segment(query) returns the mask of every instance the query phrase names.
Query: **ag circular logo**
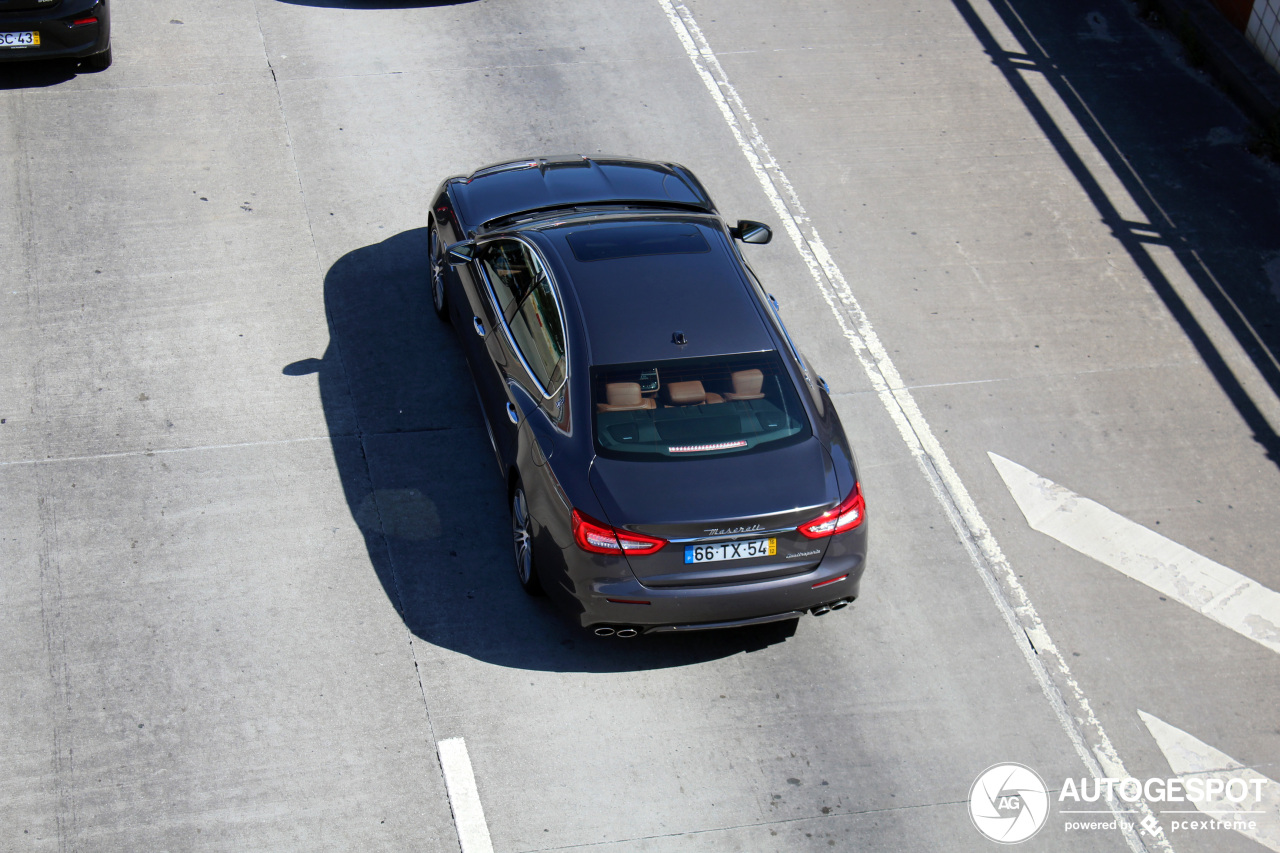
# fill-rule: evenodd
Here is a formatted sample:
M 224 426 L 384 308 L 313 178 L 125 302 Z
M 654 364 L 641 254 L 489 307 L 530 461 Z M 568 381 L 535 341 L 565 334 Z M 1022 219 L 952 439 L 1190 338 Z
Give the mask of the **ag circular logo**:
M 978 776 L 971 788 L 969 798 L 969 812 L 972 822 L 979 832 L 992 841 L 1007 844 L 1015 844 L 1029 839 L 1039 831 L 1047 820 L 1049 809 L 1049 798 L 1046 786 L 1040 776 L 1028 767 L 1014 763 L 995 764 Z

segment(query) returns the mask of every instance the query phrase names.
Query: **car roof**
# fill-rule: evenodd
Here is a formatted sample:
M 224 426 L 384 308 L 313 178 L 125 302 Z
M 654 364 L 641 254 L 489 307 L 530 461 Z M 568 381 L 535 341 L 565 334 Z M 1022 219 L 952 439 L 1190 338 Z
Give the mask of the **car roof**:
M 654 214 L 646 216 L 603 216 L 598 219 L 569 221 L 535 229 L 556 256 L 570 280 L 559 279 L 562 290 L 578 303 L 588 339 L 590 364 L 613 364 L 748 352 L 776 349 L 776 344 L 727 237 L 716 219 L 704 216 Z M 674 225 L 686 231 L 696 230 L 704 239 L 705 250 L 649 253 L 639 245 Z M 583 237 L 594 238 L 606 229 L 623 255 L 583 261 L 592 254 L 583 250 Z M 672 335 L 681 331 L 688 343 L 676 346 Z M 627 244 L 634 243 L 641 254 L 627 254 Z
M 654 162 L 622 157 L 587 157 L 579 155 L 533 158 L 487 166 L 456 182 L 454 186 L 455 199 L 468 222 L 476 226 L 531 211 L 586 204 L 641 202 L 676 205 L 710 211 L 714 209 L 706 192 L 690 172 L 679 164 Z

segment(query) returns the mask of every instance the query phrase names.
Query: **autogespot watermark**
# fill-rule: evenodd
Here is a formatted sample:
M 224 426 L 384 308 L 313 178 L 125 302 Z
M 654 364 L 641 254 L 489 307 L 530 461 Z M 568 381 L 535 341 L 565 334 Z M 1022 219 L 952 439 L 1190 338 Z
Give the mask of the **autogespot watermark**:
M 1117 804 L 1116 814 L 1137 814 L 1123 807 L 1143 801 L 1154 804 L 1191 805 L 1192 809 L 1162 808 L 1159 813 L 1167 819 L 1170 832 L 1211 830 L 1251 833 L 1257 830 L 1257 821 L 1249 816 L 1261 813 L 1251 808 L 1262 798 L 1262 789 L 1270 780 L 1262 777 L 1252 778 L 1207 776 L 1182 778 L 1149 778 L 1144 781 L 1133 777 L 1066 779 L 1058 795 L 1059 813 L 1069 818 L 1064 821 L 1064 831 L 1118 829 L 1119 816 L 1109 821 L 1087 817 L 1100 813 L 1097 809 L 1079 808 L 1093 804 Z M 1161 833 L 1161 824 L 1154 815 L 1148 814 L 1137 821 L 1141 834 L 1153 837 Z
M 1143 836 L 1157 837 L 1165 830 L 1147 807 L 1129 808 L 1141 802 L 1173 806 L 1159 810 L 1170 832 L 1203 831 L 1234 831 L 1249 834 L 1257 829 L 1255 806 L 1263 799 L 1263 787 L 1272 781 L 1264 778 L 1206 776 L 1181 778 L 1066 778 L 1055 796 L 1065 832 L 1118 830 L 1131 817 Z M 1000 763 L 986 769 L 975 780 L 969 792 L 969 813 L 974 826 L 988 839 L 1004 844 L 1017 844 L 1034 836 L 1049 820 L 1052 798 L 1041 776 L 1026 766 L 1014 763 Z M 1176 808 L 1187 803 L 1192 809 Z
M 1045 824 L 1049 811 L 1049 798 L 1046 786 L 1039 775 L 1024 765 L 1013 763 L 995 764 L 978 776 L 970 789 L 969 802 L 969 814 L 974 825 L 987 839 L 1006 844 L 1020 843 L 1034 836 Z

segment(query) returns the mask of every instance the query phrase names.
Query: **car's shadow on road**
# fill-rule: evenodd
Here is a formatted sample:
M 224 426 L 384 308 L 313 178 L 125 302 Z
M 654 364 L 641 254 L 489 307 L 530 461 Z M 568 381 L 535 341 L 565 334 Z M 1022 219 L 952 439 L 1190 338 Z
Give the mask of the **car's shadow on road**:
M 9 90 L 43 88 L 61 84 L 76 77 L 80 65 L 76 59 L 42 59 L 29 61 L 0 63 L 0 90 Z
M 758 649 L 783 641 L 795 631 L 794 621 L 747 629 L 624 639 L 598 638 L 571 622 L 545 599 L 531 598 L 520 589 L 512 563 L 505 489 L 481 417 L 470 376 L 453 331 L 434 316 L 425 277 L 426 229 L 416 229 L 346 254 L 330 267 L 323 287 L 331 341 L 322 358 L 305 358 L 282 368 L 286 375 L 317 374 L 334 456 L 352 518 L 363 534 L 369 560 L 386 594 L 412 633 L 430 643 L 497 665 L 552 671 L 625 671 L 685 665 Z

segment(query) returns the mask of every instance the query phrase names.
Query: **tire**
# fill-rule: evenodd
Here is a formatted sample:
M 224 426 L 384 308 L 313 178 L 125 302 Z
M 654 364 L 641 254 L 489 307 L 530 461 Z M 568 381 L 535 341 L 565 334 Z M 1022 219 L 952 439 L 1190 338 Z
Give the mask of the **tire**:
M 445 278 L 447 267 L 444 261 L 441 247 L 439 243 L 438 230 L 434 222 L 429 227 L 428 241 L 429 247 L 429 283 L 434 311 L 440 320 L 447 322 L 448 316 L 447 295 L 445 289 Z
M 513 544 L 513 554 L 517 577 L 524 591 L 531 595 L 541 595 L 543 591 L 538 577 L 534 560 L 532 534 L 532 521 L 528 511 L 528 506 L 522 484 L 518 480 L 511 494 L 511 509 Z
M 104 52 L 85 57 L 82 61 L 83 65 L 89 70 L 96 72 L 106 70 L 112 63 L 112 51 L 110 45 Z

